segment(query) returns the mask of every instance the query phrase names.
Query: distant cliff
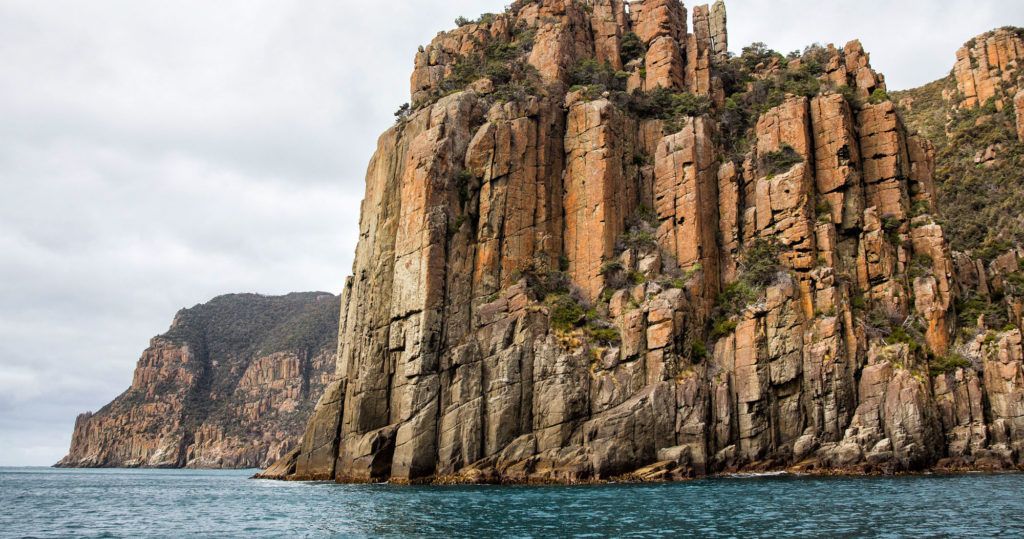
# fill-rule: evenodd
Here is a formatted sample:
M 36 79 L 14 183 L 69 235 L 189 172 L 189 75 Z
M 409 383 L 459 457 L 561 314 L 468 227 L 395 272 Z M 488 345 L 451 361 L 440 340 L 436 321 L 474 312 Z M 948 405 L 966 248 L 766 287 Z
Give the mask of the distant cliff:
M 300 293 L 277 297 L 253 295 L 227 295 L 178 313 L 168 332 L 153 339 L 139 361 L 130 388 L 98 412 L 82 414 L 77 419 L 69 454 L 56 465 L 60 467 L 155 467 L 246 468 L 266 466 L 294 447 L 315 403 L 335 369 L 339 298 L 328 293 Z
M 971 38 L 956 54 L 956 64 L 950 75 L 920 88 L 893 94 L 909 127 L 915 129 L 935 145 L 935 180 L 940 211 L 937 219 L 950 233 L 950 243 L 954 250 L 970 252 L 977 258 L 990 262 L 1013 247 L 1024 243 L 1024 144 L 1024 69 L 1024 29 L 1006 27 Z
M 730 56 L 724 3 L 686 8 L 677 0 L 521 0 L 440 35 L 416 54 L 410 105 L 399 110 L 397 124 L 382 136 L 369 167 L 353 273 L 343 292 L 337 378 L 326 387 L 299 447 L 264 473 L 264 477 L 350 481 L 583 481 L 615 478 L 669 479 L 740 470 L 791 469 L 820 472 L 883 473 L 932 468 L 1012 468 L 1024 459 L 1024 390 L 1019 253 L 1010 243 L 998 258 L 952 250 L 937 199 L 933 143 L 910 130 L 860 43 L 811 47 L 786 56 L 757 43 Z M 997 59 L 974 72 L 973 87 L 943 98 L 947 108 L 975 106 L 1000 93 L 980 79 L 1017 64 Z M 1014 31 L 1001 50 L 1020 51 L 1019 35 Z M 982 63 L 967 57 L 959 71 Z

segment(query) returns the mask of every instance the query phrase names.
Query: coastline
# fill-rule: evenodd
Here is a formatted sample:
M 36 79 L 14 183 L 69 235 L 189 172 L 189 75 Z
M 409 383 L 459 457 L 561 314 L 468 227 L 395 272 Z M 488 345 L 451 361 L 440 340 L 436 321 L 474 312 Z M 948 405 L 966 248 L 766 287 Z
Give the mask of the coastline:
M 549 478 L 536 478 L 516 479 L 505 477 L 483 479 L 479 476 L 463 475 L 438 476 L 412 481 L 397 480 L 379 481 L 348 478 L 334 479 L 324 477 L 316 478 L 273 477 L 258 473 L 249 478 L 253 480 L 278 481 L 293 483 L 332 483 L 343 485 L 436 486 L 434 487 L 467 486 L 572 486 L 658 484 L 681 483 L 696 481 L 733 479 L 785 477 L 800 478 L 880 478 L 942 476 L 993 475 L 1009 475 L 1024 474 L 1024 466 L 1008 467 L 974 466 L 937 466 L 925 469 L 909 471 L 860 470 L 852 468 L 805 468 L 798 465 L 785 468 L 769 468 L 765 469 L 749 468 L 723 471 L 712 474 L 692 476 L 664 475 L 656 477 L 636 472 L 604 479 L 570 480 L 560 480 Z

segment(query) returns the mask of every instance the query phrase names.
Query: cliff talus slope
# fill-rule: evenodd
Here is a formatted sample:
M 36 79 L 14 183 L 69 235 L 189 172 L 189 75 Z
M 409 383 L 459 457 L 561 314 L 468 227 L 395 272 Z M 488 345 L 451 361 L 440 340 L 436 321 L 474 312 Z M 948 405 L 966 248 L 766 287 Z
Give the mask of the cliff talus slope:
M 168 332 L 153 339 L 139 360 L 130 389 L 99 411 L 78 416 L 69 454 L 57 464 L 63 467 L 162 467 L 247 468 L 268 466 L 295 446 L 316 400 L 333 373 L 339 303 L 337 297 L 326 293 L 307 293 L 276 297 L 249 295 L 220 296 L 208 303 L 180 311 Z
M 729 56 L 724 3 L 686 9 L 676 0 L 517 1 L 506 12 L 463 23 L 416 53 L 411 104 L 381 139 L 369 167 L 353 273 L 343 293 L 337 371 L 317 405 L 300 446 L 264 473 L 265 477 L 351 481 L 582 481 L 615 478 L 670 479 L 727 471 L 789 468 L 870 473 L 945 467 L 1005 468 L 1019 465 L 1024 437 L 1024 394 L 1019 309 L 1012 311 L 1017 255 L 1007 256 L 996 274 L 967 254 L 954 255 L 936 213 L 934 145 L 909 131 L 860 43 L 814 48 L 786 57 L 757 44 Z M 966 317 L 962 300 L 999 290 L 1000 326 L 982 314 Z

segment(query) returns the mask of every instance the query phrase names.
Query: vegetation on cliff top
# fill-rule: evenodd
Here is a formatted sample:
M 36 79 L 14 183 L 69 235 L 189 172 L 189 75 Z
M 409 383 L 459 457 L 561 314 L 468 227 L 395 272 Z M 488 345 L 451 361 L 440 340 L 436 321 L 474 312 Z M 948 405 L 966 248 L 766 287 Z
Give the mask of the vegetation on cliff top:
M 316 292 L 312 293 L 297 293 L 276 297 L 253 294 L 240 294 L 220 296 L 206 303 L 178 312 L 172 328 L 160 338 L 188 345 L 191 353 L 199 359 L 194 365 L 197 382 L 192 392 L 185 396 L 185 426 L 194 427 L 209 419 L 224 419 L 227 410 L 210 397 L 230 398 L 251 358 L 282 352 L 293 352 L 306 362 L 318 351 L 335 344 L 340 312 L 339 298 L 330 294 Z
M 905 122 L 935 145 L 936 155 L 935 180 L 940 210 L 938 221 L 947 230 L 956 232 L 948 237 L 953 250 L 968 252 L 989 262 L 1013 246 L 1024 243 L 1024 147 L 1017 138 L 1015 127 L 1015 110 L 1010 99 L 1000 111 L 992 100 L 980 107 L 969 109 L 954 109 L 951 102 L 942 97 L 944 92 L 956 98 L 956 81 L 950 76 L 915 89 L 893 93 Z

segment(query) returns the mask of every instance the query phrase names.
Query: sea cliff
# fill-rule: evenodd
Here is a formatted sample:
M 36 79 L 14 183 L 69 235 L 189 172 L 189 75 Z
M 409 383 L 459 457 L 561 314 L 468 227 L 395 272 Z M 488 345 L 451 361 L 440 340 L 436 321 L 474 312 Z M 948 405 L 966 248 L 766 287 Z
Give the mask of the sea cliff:
M 153 339 L 139 360 L 130 389 L 97 412 L 81 414 L 77 419 L 69 453 L 57 467 L 255 468 L 269 465 L 296 446 L 315 402 L 334 371 L 339 297 L 324 293 L 303 293 L 271 298 L 252 294 L 223 296 L 178 313 L 168 332 Z

